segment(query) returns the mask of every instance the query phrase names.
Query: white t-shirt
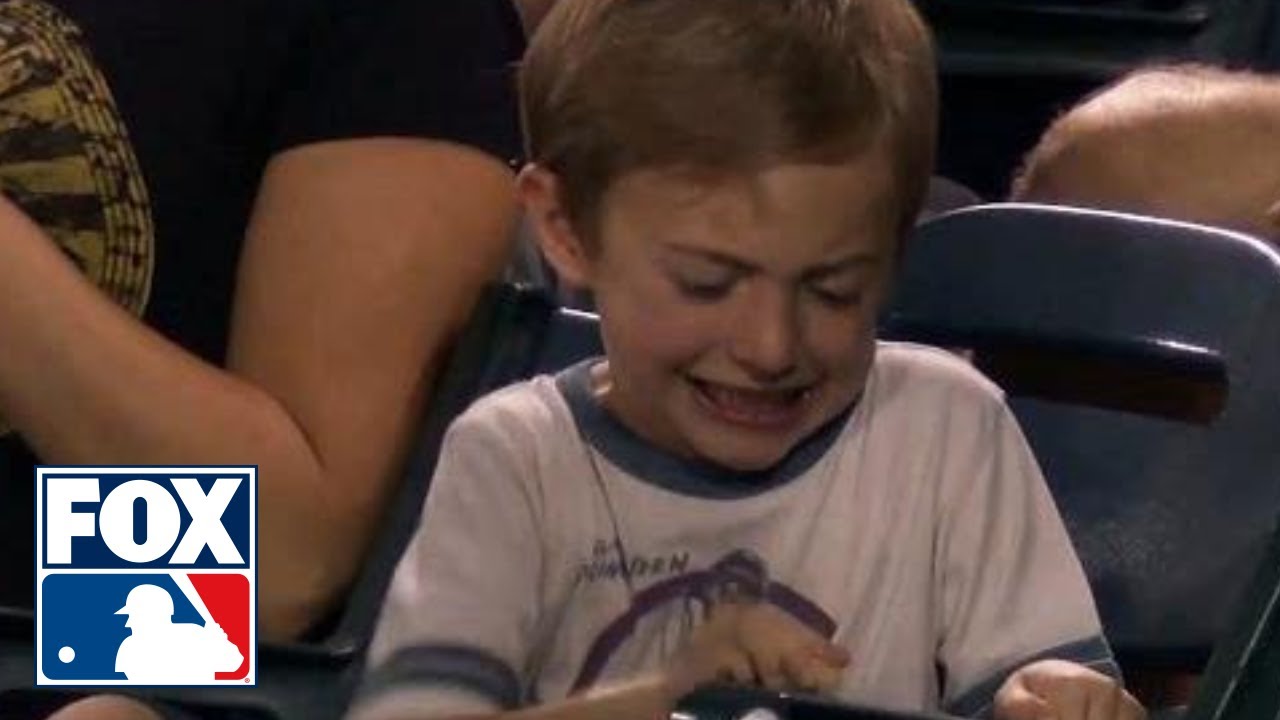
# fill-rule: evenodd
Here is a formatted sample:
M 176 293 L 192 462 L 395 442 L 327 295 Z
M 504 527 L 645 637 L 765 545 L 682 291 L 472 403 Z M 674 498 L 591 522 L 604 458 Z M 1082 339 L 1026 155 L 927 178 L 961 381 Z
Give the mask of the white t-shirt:
M 1113 669 L 1086 581 L 1036 463 L 999 390 L 966 364 L 939 349 L 881 342 L 864 392 L 853 410 L 814 435 L 770 472 L 744 476 L 671 456 L 647 444 L 606 412 L 590 394 L 589 363 L 510 387 L 481 399 L 455 422 L 447 436 L 420 527 L 394 577 L 371 649 L 368 677 L 353 710 L 361 719 L 412 706 L 423 717 L 483 712 L 563 698 L 574 691 L 655 671 L 674 653 L 726 585 L 754 594 L 849 649 L 853 660 L 837 695 L 844 700 L 899 709 L 984 714 L 1005 675 L 1035 658 L 1055 657 Z

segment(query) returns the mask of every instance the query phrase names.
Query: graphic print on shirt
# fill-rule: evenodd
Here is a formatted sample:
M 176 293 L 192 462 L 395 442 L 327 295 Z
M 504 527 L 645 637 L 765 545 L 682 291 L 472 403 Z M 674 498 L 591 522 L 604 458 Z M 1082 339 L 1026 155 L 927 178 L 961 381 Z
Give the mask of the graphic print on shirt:
M 666 557 L 647 558 L 602 550 L 608 543 L 596 542 L 594 561 L 581 567 L 579 581 L 587 583 L 614 580 L 631 583 L 669 571 L 681 571 L 636 591 L 627 610 L 604 627 L 591 644 L 569 694 L 589 688 L 609 677 L 611 664 L 626 670 L 664 661 L 685 644 L 694 629 L 707 620 L 718 601 L 755 601 L 771 604 L 828 640 L 835 634 L 836 622 L 818 604 L 785 584 L 771 579 L 767 565 L 759 556 L 748 550 L 733 550 L 703 570 L 686 570 L 690 560 L 686 552 Z M 600 557 L 612 555 L 613 562 L 599 563 Z
M 154 264 L 153 226 L 150 203 L 139 164 L 106 81 L 92 59 L 78 27 L 55 8 L 38 0 L 9 0 L 0 4 L 0 191 L 40 225 L 91 282 L 129 312 L 140 317 L 148 299 Z M 10 428 L 0 416 L 0 435 Z

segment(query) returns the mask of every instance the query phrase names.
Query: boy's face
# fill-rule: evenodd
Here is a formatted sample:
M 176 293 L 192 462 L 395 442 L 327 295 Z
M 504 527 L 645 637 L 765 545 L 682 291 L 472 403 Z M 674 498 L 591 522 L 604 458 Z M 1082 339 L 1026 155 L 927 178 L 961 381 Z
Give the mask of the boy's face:
M 800 441 L 846 408 L 861 391 L 873 357 L 876 315 L 892 268 L 895 244 L 887 166 L 875 155 L 843 165 L 779 165 L 752 176 L 708 183 L 657 171 L 636 171 L 617 180 L 602 201 L 598 250 L 593 253 L 547 251 L 558 268 L 594 291 L 609 361 L 595 388 L 607 407 L 635 432 L 668 451 L 740 470 L 764 469 L 776 463 Z

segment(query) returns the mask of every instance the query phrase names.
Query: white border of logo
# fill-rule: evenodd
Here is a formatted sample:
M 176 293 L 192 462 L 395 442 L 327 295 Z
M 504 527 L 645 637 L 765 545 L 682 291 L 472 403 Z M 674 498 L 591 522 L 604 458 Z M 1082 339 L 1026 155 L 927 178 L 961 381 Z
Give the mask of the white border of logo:
M 257 547 L 258 524 L 257 507 L 258 490 L 256 465 L 129 466 L 44 465 L 36 467 L 35 545 L 34 574 L 36 604 L 35 631 L 35 685 L 77 687 L 100 686 L 121 686 L 142 687 L 147 685 L 126 680 L 56 680 L 43 674 L 43 623 L 39 613 L 42 603 L 42 581 L 47 575 L 65 571 L 46 569 L 42 563 L 44 548 L 44 502 L 45 476 L 51 474 L 74 474 L 99 477 L 135 474 L 179 476 L 188 475 L 208 475 L 222 472 L 248 475 L 250 485 L 249 506 L 249 524 L 248 573 L 250 577 L 252 600 L 249 611 L 249 649 L 251 654 L 248 674 L 243 678 L 232 680 L 220 680 L 205 684 L 175 684 L 174 687 L 209 687 L 226 686 L 253 687 L 257 684 L 258 656 Z M 172 568 L 122 568 L 93 570 L 97 574 L 168 574 Z M 197 571 L 203 574 L 231 573 L 242 574 L 244 569 L 224 570 L 203 567 Z

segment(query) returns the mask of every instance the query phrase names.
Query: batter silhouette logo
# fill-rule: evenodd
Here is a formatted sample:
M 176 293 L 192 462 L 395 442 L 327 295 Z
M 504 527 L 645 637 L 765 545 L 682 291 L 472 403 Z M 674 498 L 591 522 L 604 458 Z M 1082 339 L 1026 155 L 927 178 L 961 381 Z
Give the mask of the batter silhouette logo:
M 36 685 L 249 685 L 256 684 L 256 466 L 124 467 L 45 466 L 37 469 L 36 644 Z

